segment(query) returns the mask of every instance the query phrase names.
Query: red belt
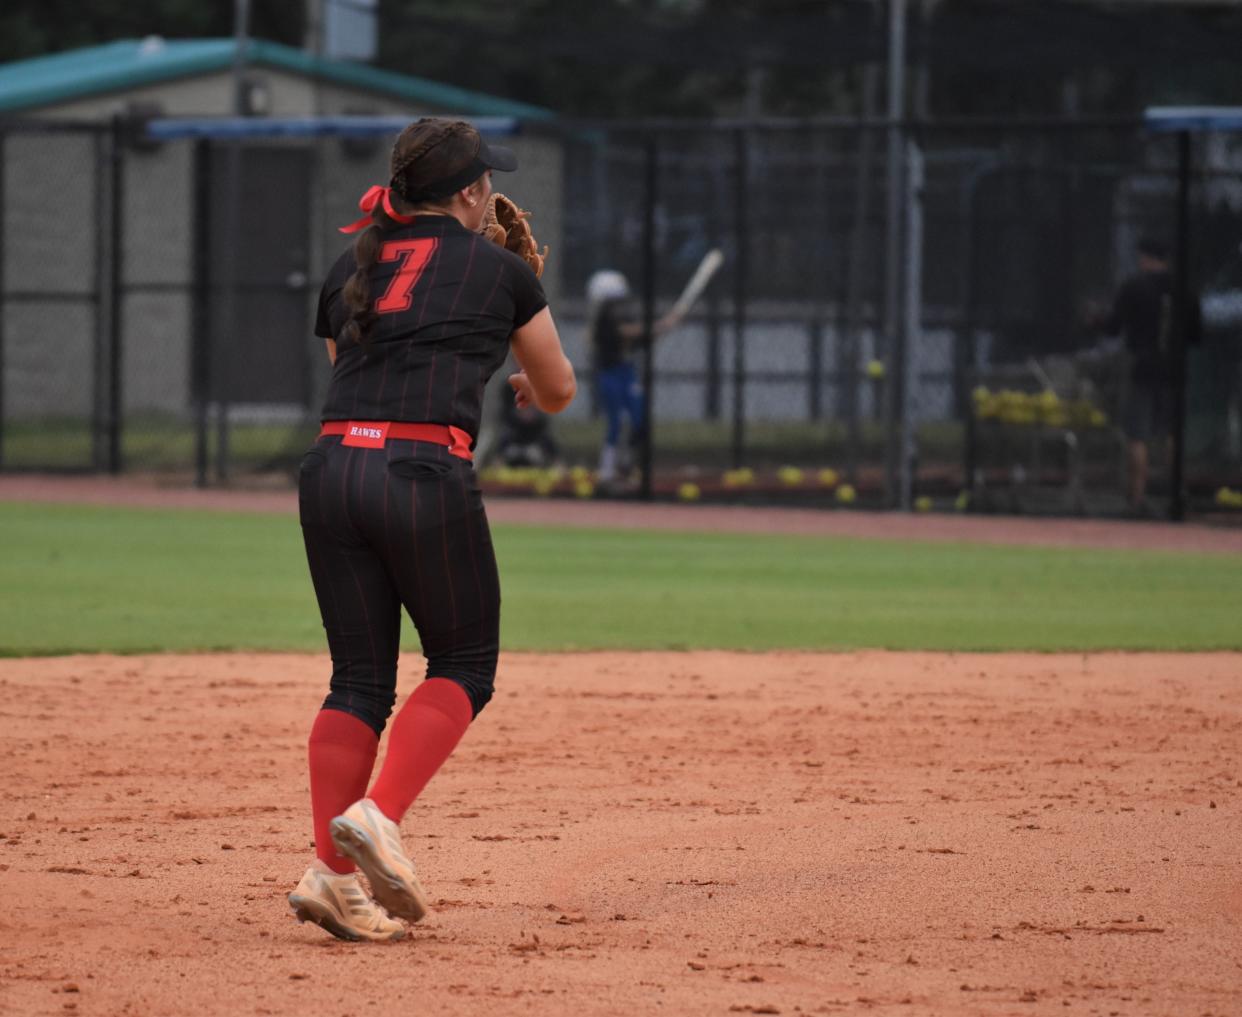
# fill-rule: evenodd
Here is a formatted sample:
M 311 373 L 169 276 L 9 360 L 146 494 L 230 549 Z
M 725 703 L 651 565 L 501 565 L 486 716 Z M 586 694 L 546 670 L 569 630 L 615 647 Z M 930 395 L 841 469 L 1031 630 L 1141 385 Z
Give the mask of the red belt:
M 472 437 L 463 430 L 454 426 L 434 424 L 378 421 L 329 421 L 323 423 L 320 436 L 337 435 L 343 436 L 343 445 L 366 448 L 382 448 L 388 439 L 403 439 L 427 442 L 446 447 L 451 455 L 470 461 L 473 457 L 471 451 Z

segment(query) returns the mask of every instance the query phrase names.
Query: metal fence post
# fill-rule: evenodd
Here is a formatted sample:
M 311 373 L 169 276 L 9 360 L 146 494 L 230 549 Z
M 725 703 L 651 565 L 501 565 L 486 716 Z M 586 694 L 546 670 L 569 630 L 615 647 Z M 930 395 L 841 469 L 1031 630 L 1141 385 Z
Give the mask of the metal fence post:
M 124 192 L 124 154 L 125 122 L 121 114 L 112 118 L 110 151 L 111 171 L 111 193 L 109 299 L 109 340 L 107 418 L 107 464 L 110 472 L 116 474 L 122 471 L 123 392 L 122 387 L 123 334 L 124 236 L 125 211 Z
M 648 137 L 645 147 L 645 199 L 643 244 L 644 254 L 642 284 L 643 288 L 643 344 L 644 352 L 643 375 L 643 438 L 641 448 L 641 498 L 651 500 L 653 492 L 653 436 L 652 431 L 654 391 L 654 316 L 656 273 L 655 213 L 658 196 L 658 171 L 659 151 L 657 138 L 654 134 Z
M 721 338 L 719 298 L 712 291 L 707 297 L 705 311 L 706 347 L 705 395 L 704 414 L 707 420 L 719 420 L 721 414 L 720 399 L 721 373 Z
M 243 156 L 242 141 L 238 138 L 230 138 L 223 143 L 225 155 L 222 228 L 223 238 L 221 257 L 223 268 L 220 327 L 214 327 L 210 343 L 212 386 L 215 395 L 216 419 L 216 478 L 218 483 L 227 484 L 230 478 L 231 460 L 230 406 L 233 372 L 232 356 L 241 324 L 238 304 L 240 280 L 237 259 L 240 234 L 240 207 L 242 190 Z
M 93 190 L 95 239 L 94 247 L 95 267 L 92 298 L 94 319 L 91 377 L 91 468 L 96 471 L 108 470 L 108 440 L 109 400 L 108 394 L 110 334 L 109 304 L 111 263 L 110 248 L 112 241 L 111 216 L 116 210 L 109 207 L 112 197 L 109 181 L 110 151 L 108 134 L 100 130 L 94 134 L 95 173 Z
M 733 469 L 741 468 L 744 457 L 744 423 L 745 343 L 747 280 L 747 248 L 750 241 L 747 236 L 748 141 L 745 129 L 737 129 L 734 135 L 735 159 L 735 179 L 734 309 L 732 460 Z
M 961 184 L 960 205 L 962 219 L 959 237 L 962 253 L 961 321 L 957 338 L 957 361 L 960 379 L 955 386 L 962 391 L 958 410 L 964 422 L 963 475 L 963 490 L 970 492 L 969 506 L 974 509 L 973 496 L 976 491 L 976 473 L 979 469 L 979 434 L 972 392 L 979 382 L 978 346 L 975 333 L 977 323 L 981 249 L 979 218 L 979 197 L 982 186 L 1003 168 L 1003 163 L 994 158 L 972 168 Z
M 1185 515 L 1184 476 L 1185 454 L 1185 430 L 1188 328 L 1190 320 L 1189 269 L 1189 191 L 1192 166 L 1191 137 L 1188 130 L 1178 132 L 1178 178 L 1177 193 L 1174 310 L 1172 382 L 1173 390 L 1173 449 L 1170 500 L 1170 518 L 1181 522 Z
M 718 288 L 713 286 L 708 289 L 705 302 L 705 327 L 706 331 L 704 415 L 707 420 L 719 420 L 721 413 L 721 341 L 720 300 Z M 710 173 L 712 208 L 721 208 L 725 199 L 726 185 L 721 178 L 722 171 L 719 165 Z M 711 249 L 721 247 L 717 216 L 708 216 L 707 221 L 708 244 Z
M 892 508 L 898 496 L 900 450 L 898 393 L 894 390 L 903 367 L 895 359 L 902 323 L 901 313 L 902 287 L 902 239 L 904 212 L 904 133 L 902 122 L 905 106 L 906 0 L 889 0 L 888 78 L 887 97 L 887 175 L 883 334 L 884 345 L 879 355 L 885 366 L 884 404 L 885 440 L 885 504 Z
M 193 238 L 193 269 L 191 353 L 191 372 L 195 435 L 195 483 L 199 488 L 208 486 L 209 454 L 209 405 L 212 393 L 210 347 L 211 238 L 210 229 L 211 208 L 210 193 L 211 142 L 200 138 L 194 145 L 192 234 Z
M 899 403 L 899 503 L 902 510 L 908 511 L 912 508 L 917 452 L 912 403 L 918 379 L 915 360 L 921 337 L 922 285 L 922 247 L 923 239 L 922 194 L 924 182 L 924 160 L 918 143 L 911 139 L 907 144 L 905 180 L 907 185 L 905 227 L 906 249 L 903 275 L 905 290 L 897 360 L 901 370 L 893 372 Z
M 823 345 L 824 326 L 817 315 L 808 322 L 808 412 L 811 420 L 816 421 L 822 418 Z
M 860 390 L 863 382 L 859 372 L 859 353 L 862 328 L 862 307 L 867 274 L 865 268 L 869 242 L 868 224 L 873 187 L 872 170 L 874 134 L 864 126 L 858 129 L 857 160 L 854 184 L 855 193 L 845 269 L 846 279 L 837 357 L 839 415 L 845 418 L 847 425 L 846 452 L 846 475 L 851 485 L 856 485 L 861 443 Z M 865 72 L 863 116 L 869 115 L 874 108 L 877 76 L 873 65 Z
M 4 466 L 4 442 L 6 421 L 4 399 L 6 369 L 4 336 L 7 313 L 4 251 L 5 246 L 7 201 L 4 170 L 6 161 L 7 133 L 0 131 L 0 471 Z
M 963 213 L 962 243 L 964 270 L 962 274 L 961 315 L 957 346 L 959 368 L 962 379 L 960 386 L 964 394 L 958 408 L 964 424 L 963 465 L 962 489 L 970 493 L 968 504 L 973 510 L 976 490 L 975 475 L 978 465 L 978 445 L 979 436 L 973 397 L 974 388 L 978 385 L 978 354 L 975 334 L 975 301 L 977 286 L 977 253 L 979 245 L 976 236 L 975 205 L 978 177 L 977 171 L 972 173 L 963 189 Z

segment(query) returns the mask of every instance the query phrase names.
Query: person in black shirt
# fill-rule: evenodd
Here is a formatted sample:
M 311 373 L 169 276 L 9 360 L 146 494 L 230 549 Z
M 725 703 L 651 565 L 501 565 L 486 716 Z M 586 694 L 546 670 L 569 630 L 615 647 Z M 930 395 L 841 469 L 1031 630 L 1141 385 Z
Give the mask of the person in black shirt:
M 1159 240 L 1144 238 L 1138 244 L 1138 270 L 1121 283 L 1109 312 L 1096 316 L 1093 323 L 1105 335 L 1122 335 L 1128 359 L 1127 383 L 1122 406 L 1122 426 L 1128 441 L 1128 501 L 1132 511 L 1143 509 L 1150 467 L 1150 445 L 1157 440 L 1168 440 L 1172 426 L 1172 397 L 1170 375 L 1171 336 L 1173 325 L 1172 279 L 1167 248 Z
M 560 455 L 559 446 L 551 431 L 548 416 L 531 406 L 521 407 L 507 400 L 502 408 L 500 437 L 497 443 L 497 458 L 505 467 L 524 467 L 539 468 L 555 465 Z
M 570 403 L 577 387 L 540 284 L 521 257 L 479 236 L 494 171 L 516 169 L 513 153 L 485 142 L 474 127 L 462 121 L 423 119 L 404 129 L 392 150 L 390 186 L 371 188 L 362 199 L 363 218 L 343 230 L 359 236 L 329 271 L 321 293 L 316 333 L 324 338 L 333 372 L 322 415 L 324 429 L 300 465 L 299 510 L 309 567 L 332 658 L 330 689 L 309 735 L 309 762 L 316 859 L 288 899 L 296 917 L 350 940 L 399 939 L 405 928 L 368 899 L 353 869 L 360 866 L 379 905 L 398 918 L 416 921 L 426 913 L 427 901 L 401 844 L 398 823 L 491 696 L 498 655 L 500 589 L 492 543 L 471 459 L 487 381 L 512 351 L 521 369 L 509 377 L 516 405 L 557 413 Z M 394 705 L 402 607 L 414 621 L 427 662 L 426 676 L 395 717 L 382 770 L 368 790 L 379 738 Z

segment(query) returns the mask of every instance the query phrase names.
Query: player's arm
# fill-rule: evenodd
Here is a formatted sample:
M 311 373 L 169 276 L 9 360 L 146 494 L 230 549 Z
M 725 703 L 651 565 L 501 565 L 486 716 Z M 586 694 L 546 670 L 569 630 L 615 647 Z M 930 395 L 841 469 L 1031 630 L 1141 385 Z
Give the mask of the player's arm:
M 337 353 L 336 343 L 333 338 L 326 338 L 325 341 L 327 354 L 331 365 L 334 367 Z
M 657 338 L 679 325 L 683 316 L 671 311 L 653 322 L 653 338 Z M 642 323 L 635 321 L 627 321 L 618 324 L 618 332 L 628 343 L 643 338 L 644 331 Z
M 511 338 L 511 348 L 521 370 L 509 377 L 509 383 L 514 390 L 516 404 L 520 407 L 532 405 L 547 413 L 559 413 L 569 405 L 576 393 L 576 379 L 572 365 L 564 353 L 559 336 L 549 308 L 545 306 L 526 323 L 514 331 Z

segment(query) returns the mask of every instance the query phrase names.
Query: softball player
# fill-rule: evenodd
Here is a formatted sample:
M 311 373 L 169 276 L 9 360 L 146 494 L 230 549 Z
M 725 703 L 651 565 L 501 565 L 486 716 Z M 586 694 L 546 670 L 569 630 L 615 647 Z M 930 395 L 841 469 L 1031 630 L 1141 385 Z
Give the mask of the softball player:
M 508 378 L 517 404 L 557 413 L 571 402 L 577 386 L 537 277 L 522 257 L 479 236 L 495 170 L 515 170 L 514 153 L 486 143 L 467 122 L 424 118 L 404 129 L 391 152 L 391 186 L 371 188 L 360 202 L 366 215 L 344 231 L 359 231 L 355 244 L 333 266 L 322 289 L 316 333 L 325 339 L 333 370 L 320 436 L 301 463 L 298 503 L 308 563 L 332 658 L 330 689 L 309 735 L 309 762 L 316 859 L 288 899 L 295 915 L 347 940 L 398 940 L 405 932 L 397 918 L 418 921 L 428 905 L 398 833 L 401 819 L 492 695 L 498 652 L 500 592 L 491 539 L 471 459 L 487 381 L 512 351 L 521 370 Z M 394 719 L 384 764 L 368 791 L 378 743 L 394 704 L 401 608 L 416 625 L 427 662 L 426 679 L 410 695 Z M 355 863 L 368 878 L 373 901 L 360 885 Z
M 590 324 L 589 330 L 597 392 L 606 420 L 605 434 L 598 467 L 598 479 L 601 484 L 610 484 L 629 473 L 632 463 L 631 450 L 639 448 L 643 440 L 645 395 L 631 355 L 644 334 L 637 307 L 633 307 L 628 279 L 618 271 L 606 269 L 595 272 L 588 280 L 586 289 Z M 681 322 L 681 316 L 671 312 L 653 322 L 653 338 L 659 337 Z M 624 417 L 628 419 L 628 447 L 619 446 Z

